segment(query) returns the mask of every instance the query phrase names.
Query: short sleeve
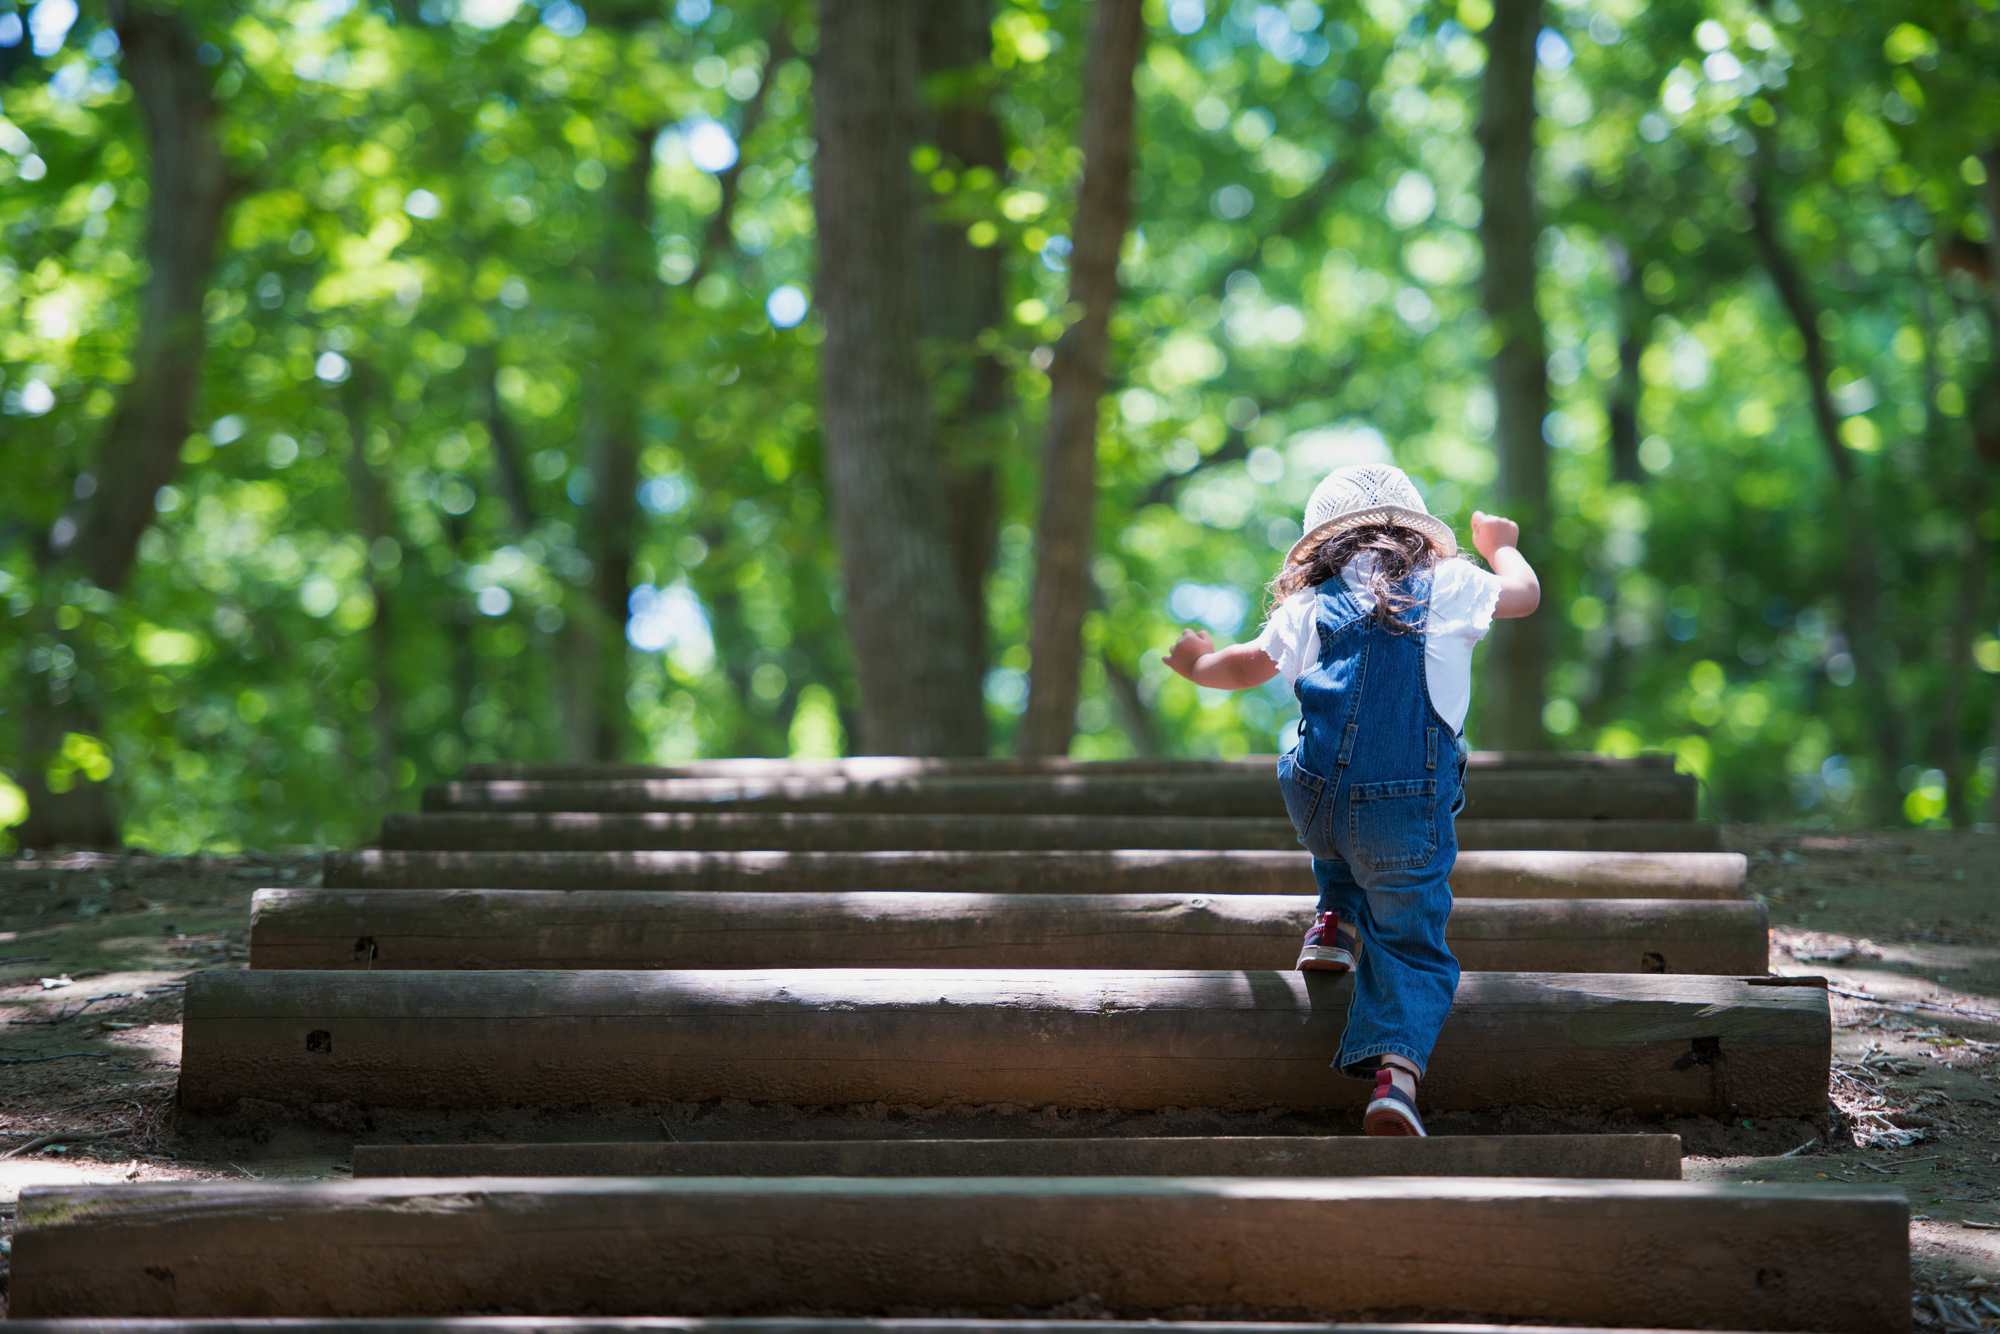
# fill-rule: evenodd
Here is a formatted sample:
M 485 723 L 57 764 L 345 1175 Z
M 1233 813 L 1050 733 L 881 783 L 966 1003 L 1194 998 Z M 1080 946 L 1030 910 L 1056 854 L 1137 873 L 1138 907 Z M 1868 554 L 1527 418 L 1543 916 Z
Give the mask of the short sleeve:
M 1257 637 L 1249 642 L 1265 653 L 1278 667 L 1281 675 L 1289 682 L 1295 681 L 1307 664 L 1310 640 L 1317 639 L 1313 616 L 1316 602 L 1310 589 L 1289 596 L 1274 609 Z
M 1451 559 L 1435 567 L 1429 629 L 1434 634 L 1458 636 L 1472 642 L 1480 641 L 1489 633 L 1503 584 L 1500 577 L 1463 559 Z

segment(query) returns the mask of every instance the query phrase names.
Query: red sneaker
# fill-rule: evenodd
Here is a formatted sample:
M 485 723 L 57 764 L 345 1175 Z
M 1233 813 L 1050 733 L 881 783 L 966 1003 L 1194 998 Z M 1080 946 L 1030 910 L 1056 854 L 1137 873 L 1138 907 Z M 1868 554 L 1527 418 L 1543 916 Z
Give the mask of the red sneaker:
M 1391 1070 L 1384 1068 L 1377 1072 L 1375 1093 L 1364 1114 L 1363 1127 L 1365 1135 L 1384 1137 L 1428 1137 L 1413 1100 L 1394 1085 Z
M 1337 912 L 1322 912 L 1305 934 L 1300 956 L 1296 966 L 1299 971 L 1320 971 L 1345 972 L 1355 967 L 1360 950 L 1358 931 L 1353 923 L 1343 920 Z

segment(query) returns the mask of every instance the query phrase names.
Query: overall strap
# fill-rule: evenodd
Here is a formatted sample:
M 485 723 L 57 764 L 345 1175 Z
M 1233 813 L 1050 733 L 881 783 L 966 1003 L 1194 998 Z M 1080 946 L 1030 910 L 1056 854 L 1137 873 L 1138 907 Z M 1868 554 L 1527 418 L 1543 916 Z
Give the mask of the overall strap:
M 1317 587 L 1315 614 L 1320 635 L 1322 655 L 1326 652 L 1334 639 L 1344 635 L 1357 624 L 1369 618 L 1371 613 L 1364 611 L 1354 599 L 1340 573 L 1336 573 Z
M 1423 567 L 1412 573 L 1407 580 L 1407 590 L 1414 603 L 1399 619 L 1409 632 L 1423 638 L 1427 638 L 1427 625 L 1434 583 L 1433 567 Z

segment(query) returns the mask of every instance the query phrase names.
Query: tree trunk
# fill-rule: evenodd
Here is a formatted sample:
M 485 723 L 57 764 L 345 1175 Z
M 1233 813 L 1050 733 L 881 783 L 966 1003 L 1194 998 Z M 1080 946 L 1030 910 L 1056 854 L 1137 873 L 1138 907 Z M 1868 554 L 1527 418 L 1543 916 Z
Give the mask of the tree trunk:
M 499 365 L 497 345 L 489 343 L 474 348 L 470 357 L 471 370 L 478 382 L 479 400 L 484 408 L 493 461 L 493 480 L 506 506 L 517 537 L 524 539 L 531 534 L 538 520 L 531 496 L 524 448 L 514 424 L 506 415 L 497 384 Z
M 944 460 L 946 500 L 959 595 L 964 605 L 972 656 L 983 670 L 990 652 L 985 586 L 995 558 L 1000 516 L 996 461 L 1006 397 L 1006 368 L 978 341 L 1003 320 L 1002 249 L 996 245 L 973 247 L 962 221 L 934 216 L 925 232 L 925 332 L 943 376 L 932 386 L 939 450 Z M 919 66 L 929 98 L 929 135 L 950 170 L 984 169 L 999 179 L 1006 175 L 1005 140 L 991 92 L 991 0 L 936 0 L 923 6 L 919 29 Z M 984 712 L 980 712 L 979 751 L 985 748 Z
M 1083 618 L 1091 597 L 1089 562 L 1094 541 L 1095 449 L 1100 400 L 1106 388 L 1110 314 L 1119 292 L 1117 267 L 1131 212 L 1135 68 L 1144 40 L 1140 0 L 1096 0 L 1086 61 L 1081 142 L 1084 162 L 1069 254 L 1069 300 L 1082 312 L 1059 340 L 1050 369 L 1051 389 L 1043 442 L 1041 496 L 1030 619 L 1031 689 L 1016 748 L 1023 755 L 1061 755 L 1069 750 L 1080 687 Z
M 845 604 L 862 694 L 860 751 L 961 756 L 978 752 L 982 729 L 980 664 L 974 659 L 948 531 L 942 466 L 934 448 L 927 386 L 920 360 L 924 320 L 920 268 L 909 261 L 921 252 L 922 225 L 909 156 L 921 110 L 917 85 L 916 0 L 822 0 L 815 88 L 818 143 L 813 197 L 819 238 L 818 297 L 826 328 L 821 367 L 826 467 L 841 555 Z
M 1818 323 L 1818 308 L 1797 265 L 1784 243 L 1771 190 L 1770 148 L 1760 145 L 1750 207 L 1753 236 L 1768 276 L 1802 340 L 1803 362 L 1812 413 L 1835 483 L 1833 523 L 1844 536 L 1845 574 L 1838 584 L 1845 633 L 1861 685 L 1863 705 L 1879 758 L 1870 801 L 1882 810 L 1869 813 L 1878 819 L 1893 805 L 1893 781 L 1904 752 L 1903 730 L 1883 663 L 1882 642 L 1888 631 L 1881 617 L 1880 577 L 1873 517 L 1852 457 L 1839 436 L 1839 417 L 1827 384 L 1830 367 Z
M 1987 271 L 1991 289 L 1993 328 L 1996 337 L 2000 337 L 2000 146 L 1986 148 L 1980 156 L 1986 168 L 1987 177 L 1983 192 L 1987 216 Z M 1990 797 L 1986 818 L 1988 823 L 2000 824 L 2000 769 L 1996 769 L 1993 792 Z M 1993 724 L 1996 747 L 2000 747 L 2000 700 L 1995 701 Z M 1981 467 L 1985 456 L 1975 433 L 1973 467 Z M 1973 516 L 1976 541 L 1980 515 L 1975 511 Z
M 119 592 L 126 584 L 141 536 L 153 520 L 155 495 L 177 472 L 182 442 L 189 432 L 205 343 L 204 306 L 223 214 L 235 187 L 214 126 L 218 113 L 188 25 L 178 14 L 120 0 L 110 6 L 128 77 L 141 110 L 152 161 L 146 256 L 150 272 L 142 294 L 138 338 L 132 353 L 133 372 L 100 445 L 96 491 L 74 527 L 74 540 L 61 554 L 101 588 Z
M 72 734 L 102 737 L 102 720 L 94 700 L 79 700 L 65 684 L 46 673 L 30 678 L 20 731 L 22 763 L 16 773 L 28 800 L 28 819 L 11 831 L 21 847 L 41 850 L 61 846 L 86 847 L 117 847 L 123 843 L 110 797 L 108 781 L 93 781 L 64 763 L 64 739 Z M 59 642 L 51 616 L 36 617 L 47 625 L 46 642 Z
M 1618 371 L 1605 400 L 1612 481 L 1638 484 L 1646 479 L 1639 458 L 1639 407 L 1643 389 L 1640 364 L 1650 329 L 1651 317 L 1645 309 L 1632 256 L 1622 243 L 1611 237 L 1605 244 L 1616 284 L 1616 305 L 1618 312 Z
M 1928 742 L 1932 762 L 1945 776 L 1946 816 L 1954 829 L 1966 829 L 1972 821 L 1972 810 L 1965 769 L 1962 715 L 1967 681 L 1973 664 L 1972 647 L 1985 598 L 1986 567 L 1991 555 L 1979 526 L 1987 501 L 1986 464 L 1977 446 L 1976 432 L 1968 432 L 1959 500 L 1967 526 L 1967 546 L 1962 559 L 1957 601 L 1948 629 L 1943 683 Z M 1944 422 L 1935 405 L 1942 377 L 1937 348 L 1937 322 L 1929 288 L 1930 277 L 1914 262 L 1908 275 L 1914 310 L 1922 335 L 1924 437 L 1934 475 L 1948 477 L 1961 466 L 1951 457 Z
M 1975 630 L 1981 622 L 1988 549 L 1978 527 L 1988 497 L 1984 463 L 1974 454 L 1968 459 L 1961 497 L 1968 524 L 1967 548 L 1961 563 L 1960 587 L 1950 632 L 1945 669 L 1946 678 L 1935 723 L 1932 742 L 1933 762 L 1945 776 L 1946 815 L 1954 828 L 1963 829 L 1970 824 L 1970 809 L 1964 771 L 1960 722 Z
M 1120 724 L 1139 756 L 1154 757 L 1163 753 L 1152 718 L 1140 691 L 1138 678 L 1106 654 L 1102 660 L 1107 688 Z
M 774 28 L 768 44 L 768 54 L 757 90 L 744 106 L 736 138 L 740 152 L 736 162 L 716 175 L 720 196 L 718 207 L 707 223 L 694 268 L 684 285 L 690 289 L 711 270 L 717 259 L 733 245 L 733 212 L 740 195 L 741 174 L 748 160 L 748 142 L 767 114 L 769 91 L 778 66 L 794 55 L 790 24 L 781 18 Z M 651 148 L 648 140 L 646 154 L 649 162 Z
M 469 754 L 474 741 L 467 719 L 479 691 L 482 663 L 472 643 L 472 629 L 478 614 L 475 603 L 463 594 L 470 526 L 467 516 L 446 514 L 442 523 L 450 559 L 451 576 L 439 600 L 442 612 L 440 622 L 449 646 L 449 667 L 452 686 L 453 710 L 441 729 L 456 735 L 462 745 L 461 756 Z M 454 776 L 463 762 L 458 766 L 437 766 L 444 776 Z
M 1855 478 L 1854 462 L 1839 437 L 1839 416 L 1827 384 L 1831 368 L 1817 320 L 1817 310 L 1802 273 L 1785 247 L 1771 192 L 1770 173 L 1767 166 L 1759 171 L 1750 203 L 1752 233 L 1768 275 L 1802 342 L 1802 368 L 1806 377 L 1811 412 L 1827 458 L 1839 486 L 1846 488 Z
M 1545 335 L 1536 303 L 1536 245 L 1539 229 L 1533 174 L 1536 44 L 1541 26 L 1541 0 L 1496 0 L 1493 18 L 1485 33 L 1487 57 L 1478 140 L 1482 151 L 1480 236 L 1483 252 L 1482 295 L 1497 345 L 1490 370 L 1496 403 L 1495 436 L 1499 467 L 1498 498 L 1507 516 L 1520 523 L 1522 552 L 1548 580 L 1550 502 L 1546 443 L 1542 431 L 1548 408 Z M 1506 750 L 1536 750 L 1549 745 L 1541 723 L 1548 655 L 1545 614 L 1496 624 L 1487 658 L 1489 682 L 1481 743 Z
M 106 591 L 124 591 L 141 537 L 153 519 L 155 495 L 177 472 L 182 444 L 189 432 L 205 343 L 204 304 L 223 216 L 235 186 L 216 131 L 217 110 L 193 34 L 180 14 L 141 3 L 113 0 L 108 9 L 123 55 L 124 70 L 140 109 L 151 161 L 146 257 L 150 271 L 140 299 L 139 335 L 131 352 L 132 372 L 98 447 L 93 492 L 79 508 L 62 516 L 49 534 L 44 576 L 52 580 L 78 573 Z M 101 735 L 102 726 L 94 703 L 66 692 L 45 691 L 38 685 L 24 711 L 21 780 L 29 801 L 29 818 L 16 834 L 26 846 L 115 846 L 122 842 L 106 784 L 77 777 L 64 793 L 51 791 L 48 776 L 68 734 Z
M 596 696 L 595 729 L 589 740 L 589 757 L 609 763 L 626 759 L 633 730 L 626 698 L 630 672 L 625 633 L 633 590 L 632 569 L 641 526 L 637 490 L 640 461 L 640 396 L 650 370 L 645 353 L 647 326 L 655 316 L 650 180 L 656 127 L 634 127 L 628 162 L 611 191 L 600 282 L 613 314 L 609 340 L 599 364 L 603 378 L 597 430 L 591 457 L 594 484 L 586 544 L 594 565 L 590 595 L 595 608 L 590 627 L 595 633 L 594 678 L 583 686 Z
M 374 559 L 383 542 L 394 542 L 387 491 L 367 456 L 367 427 L 370 399 L 379 382 L 369 364 L 355 360 L 342 398 L 349 431 L 348 479 L 356 529 L 370 551 L 365 570 L 373 608 L 369 631 L 370 675 L 376 694 L 370 713 L 375 737 L 374 765 L 387 785 L 385 793 L 394 793 L 397 752 L 395 721 L 394 629 L 391 612 L 391 583 Z

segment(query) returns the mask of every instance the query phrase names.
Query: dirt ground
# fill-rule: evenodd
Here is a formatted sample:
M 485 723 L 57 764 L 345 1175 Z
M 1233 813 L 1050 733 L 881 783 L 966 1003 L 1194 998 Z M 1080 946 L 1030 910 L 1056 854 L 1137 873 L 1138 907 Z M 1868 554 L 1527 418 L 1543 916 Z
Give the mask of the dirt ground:
M 84 854 L 0 863 L 0 1240 L 9 1236 L 22 1186 L 77 1181 L 344 1178 L 356 1140 L 650 1138 L 667 1122 L 682 1139 L 996 1134 L 1354 1133 L 1344 1118 L 1230 1117 L 1199 1111 L 1137 1118 L 998 1107 L 943 1113 L 875 1106 L 816 1114 L 713 1103 L 595 1115 L 410 1120 L 339 1107 L 296 1119 L 274 1108 L 251 1108 L 223 1121 L 193 1125 L 174 1116 L 182 980 L 197 968 L 244 968 L 250 896 L 256 887 L 317 884 L 317 857 L 164 858 Z M 1828 977 L 1835 1023 L 1835 1067 L 1827 1120 L 1728 1125 L 1695 1117 L 1659 1127 L 1683 1134 L 1688 1179 L 1719 1181 L 1825 1181 L 1893 1185 L 1910 1195 L 1919 1329 L 2000 1329 L 2000 835 L 1912 832 L 1834 835 L 1739 826 L 1728 845 L 1751 856 L 1751 890 L 1770 907 L 1773 972 Z M 1615 1119 L 1523 1113 L 1432 1118 L 1437 1134 L 1623 1128 Z

